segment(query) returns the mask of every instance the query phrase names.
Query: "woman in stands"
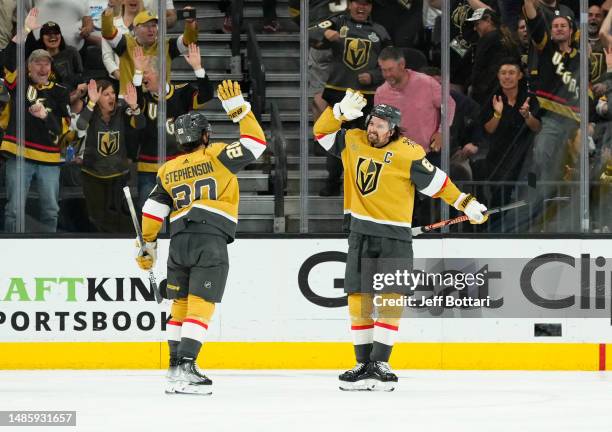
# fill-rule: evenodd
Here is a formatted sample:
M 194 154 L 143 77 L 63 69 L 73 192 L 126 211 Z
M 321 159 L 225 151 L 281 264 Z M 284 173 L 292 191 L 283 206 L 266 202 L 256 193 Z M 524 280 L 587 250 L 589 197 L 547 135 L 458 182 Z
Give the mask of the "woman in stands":
M 83 188 L 90 220 L 99 231 L 112 233 L 123 232 L 130 232 L 132 228 L 130 219 L 123 205 L 123 187 L 127 184 L 129 165 L 126 131 L 130 128 L 139 129 L 145 126 L 145 119 L 138 106 L 136 89 L 129 84 L 124 99 L 118 99 L 111 83 L 107 80 L 89 81 L 88 88 L 88 103 L 81 113 L 77 123 L 77 128 L 82 131 L 87 130 L 83 155 L 82 176 Z
M 71 103 L 86 94 L 86 85 L 79 85 L 83 71 L 83 66 L 81 58 L 78 52 L 74 47 L 67 45 L 62 35 L 60 27 L 57 23 L 50 21 L 44 24 L 40 29 L 40 39 L 36 39 L 33 32 L 29 33 L 26 40 L 26 59 L 31 52 L 37 49 L 44 49 L 53 57 L 52 72 L 50 79 L 66 87 L 70 93 L 70 99 Z

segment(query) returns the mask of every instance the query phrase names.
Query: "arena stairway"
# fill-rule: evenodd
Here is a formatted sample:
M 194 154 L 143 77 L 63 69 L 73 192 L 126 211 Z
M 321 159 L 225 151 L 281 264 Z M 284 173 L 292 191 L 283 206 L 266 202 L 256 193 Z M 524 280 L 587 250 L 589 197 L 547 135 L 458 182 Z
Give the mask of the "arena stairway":
M 278 0 L 277 5 L 277 14 L 281 29 L 278 33 L 269 34 L 263 33 L 263 13 L 261 0 L 243 0 L 243 18 L 240 37 L 240 69 L 236 69 L 232 52 L 232 35 L 221 32 L 224 15 L 219 9 L 217 0 L 175 0 L 175 7 L 179 9 L 189 5 L 196 8 L 199 30 L 198 42 L 206 71 L 215 84 L 224 79 L 240 80 L 245 88 L 249 89 L 249 63 L 252 59 L 249 46 L 249 25 L 255 37 L 265 71 L 265 100 L 260 118 L 271 148 L 255 163 L 239 174 L 241 192 L 239 232 L 299 232 L 300 192 L 299 124 L 300 64 L 299 28 L 290 18 L 286 0 Z M 312 134 L 309 140 L 309 152 L 310 232 L 341 232 L 342 212 L 342 197 L 319 197 L 318 192 L 323 186 L 327 175 L 324 156 L 315 156 L 313 152 Z M 283 201 L 284 210 L 282 223 L 274 218 L 275 200 L 274 177 L 277 159 L 272 150 L 272 103 L 277 106 L 282 127 L 285 149 L 286 182 L 283 186 L 286 192 L 279 195 Z M 220 102 L 216 98 L 205 106 L 204 111 L 213 124 L 212 139 L 228 142 L 238 138 L 238 127 L 229 120 L 222 109 Z M 172 81 L 190 81 L 194 79 L 191 69 L 184 59 L 178 58 L 173 61 Z M 183 28 L 180 22 L 168 32 L 170 36 L 178 36 Z M 251 103 L 255 103 L 251 88 Z

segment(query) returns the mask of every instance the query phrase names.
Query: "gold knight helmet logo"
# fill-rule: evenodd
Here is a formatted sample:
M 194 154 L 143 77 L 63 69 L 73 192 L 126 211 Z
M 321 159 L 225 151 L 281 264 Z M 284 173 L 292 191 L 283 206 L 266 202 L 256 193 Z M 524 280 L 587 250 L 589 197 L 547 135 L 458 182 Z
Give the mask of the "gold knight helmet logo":
M 377 162 L 370 158 L 368 159 L 360 157 L 357 163 L 356 176 L 356 184 L 360 192 L 364 196 L 376 191 L 381 172 L 383 167 L 383 163 Z
M 118 152 L 119 148 L 119 131 L 114 131 L 112 132 L 98 132 L 98 152 L 103 156 L 107 157 L 112 155 Z
M 362 68 L 368 64 L 372 43 L 370 40 L 357 38 L 346 38 L 345 43 L 344 56 L 343 60 L 346 65 L 353 70 L 357 70 Z

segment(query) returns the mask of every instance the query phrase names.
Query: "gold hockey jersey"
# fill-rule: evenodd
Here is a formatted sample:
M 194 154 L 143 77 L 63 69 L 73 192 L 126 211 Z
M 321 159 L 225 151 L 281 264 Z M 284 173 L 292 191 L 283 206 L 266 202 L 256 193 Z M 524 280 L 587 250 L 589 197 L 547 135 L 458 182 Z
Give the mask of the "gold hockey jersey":
M 189 222 L 211 226 L 223 232 L 229 237 L 230 241 L 234 238 L 237 224 L 239 199 L 239 187 L 236 173 L 260 156 L 266 148 L 266 144 L 264 132 L 251 111 L 240 123 L 240 140 L 231 144 L 213 143 L 204 148 L 178 157 L 162 165 L 157 174 L 157 183 L 144 205 L 142 223 L 144 240 L 150 242 L 155 240 L 165 217 L 170 215 L 170 231 L 172 236 L 186 229 Z
M 331 107 L 328 107 L 314 125 L 314 137 L 329 153 L 342 159 L 344 170 L 344 213 L 350 216 L 350 230 L 364 234 L 407 240 L 411 238 L 411 225 L 414 203 L 415 189 L 428 196 L 441 198 L 447 203 L 456 207 L 461 193 L 444 172 L 429 162 L 423 149 L 420 145 L 406 138 L 402 137 L 381 148 L 372 147 L 367 140 L 367 132 L 360 129 L 341 129 L 341 121 L 334 117 Z

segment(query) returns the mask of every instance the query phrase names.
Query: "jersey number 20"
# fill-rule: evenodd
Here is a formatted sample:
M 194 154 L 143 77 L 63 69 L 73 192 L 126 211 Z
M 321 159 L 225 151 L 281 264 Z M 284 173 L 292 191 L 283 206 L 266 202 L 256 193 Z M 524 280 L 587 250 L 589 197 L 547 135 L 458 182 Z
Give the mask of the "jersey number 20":
M 179 210 L 190 205 L 194 201 L 202 199 L 204 191 L 208 195 L 206 199 L 213 200 L 217 200 L 216 181 L 214 178 L 204 178 L 198 180 L 193 183 L 193 187 L 189 184 L 181 184 L 172 188 L 172 196 L 177 210 Z

